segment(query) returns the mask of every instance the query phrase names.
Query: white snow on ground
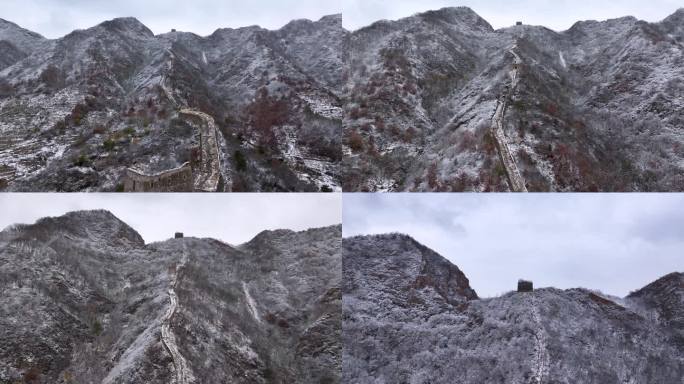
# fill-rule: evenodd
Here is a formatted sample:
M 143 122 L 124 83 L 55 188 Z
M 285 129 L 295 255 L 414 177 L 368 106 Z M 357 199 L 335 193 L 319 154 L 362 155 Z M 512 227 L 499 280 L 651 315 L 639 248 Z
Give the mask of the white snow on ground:
M 277 133 L 279 139 L 281 152 L 288 163 L 292 165 L 299 180 L 314 183 L 319 189 L 325 186 L 329 187 L 335 192 L 341 192 L 341 187 L 335 179 L 335 165 L 323 158 L 303 153 L 297 143 L 297 132 L 295 126 L 283 126 Z
M 291 126 L 283 126 L 279 133 L 279 142 L 282 144 L 280 149 L 283 155 L 286 159 L 291 160 L 302 158 L 302 154 L 297 143 L 297 132 L 295 127 Z
M 124 353 L 117 363 L 109 372 L 102 382 L 104 384 L 113 383 L 125 373 L 134 369 L 138 362 L 142 360 L 142 356 L 147 348 L 154 343 L 157 327 L 159 326 L 159 322 L 155 320 L 141 333 Z
M 254 300 L 251 296 L 246 284 L 243 280 L 242 285 L 243 289 L 246 299 L 248 308 L 251 314 L 257 322 L 261 323 L 261 320 L 257 311 L 256 304 Z
M 559 51 L 559 54 L 560 62 L 563 67 L 563 68 L 567 69 L 567 64 L 566 62 L 562 51 Z
M 0 177 L 10 181 L 16 178 L 29 176 L 42 170 L 51 159 L 62 157 L 66 148 L 75 140 L 76 134 L 69 132 L 51 139 L 42 138 L 37 132 L 52 127 L 58 121 L 64 118 L 82 98 L 77 90 L 65 89 L 51 96 L 43 95 L 32 97 L 22 97 L 0 101 Z
M 319 98 L 314 95 L 299 94 L 299 97 L 304 100 L 315 114 L 331 119 L 341 120 L 343 113 L 342 108 L 335 106 L 331 104 L 326 100 Z
M 177 266 L 170 280 L 170 287 L 168 291 L 170 302 L 162 322 L 161 339 L 164 346 L 171 355 L 176 372 L 176 384 L 187 384 L 194 381 L 194 377 L 189 369 L 186 361 L 178 349 L 174 334 L 171 328 L 171 320 L 177 309 L 178 302 L 178 298 L 175 292 L 176 286 L 178 281 L 178 277 L 186 263 L 188 255 L 187 250 L 187 244 L 183 242 L 183 253 L 181 261 Z
M 372 186 L 373 184 L 376 188 L 375 192 L 386 193 L 394 191 L 396 185 L 396 181 L 392 179 L 381 178 L 377 178 L 372 181 Z
M 310 181 L 315 183 L 319 189 L 325 185 L 332 189 L 335 192 L 342 192 L 341 186 L 337 182 L 332 174 L 335 170 L 335 165 L 324 159 L 310 157 L 302 159 L 304 165 L 307 169 L 312 170 L 314 174 L 302 173 L 300 175 L 300 179 Z
M 219 147 L 220 167 L 220 173 L 223 178 L 225 191 L 232 191 L 233 182 L 232 177 L 233 171 L 228 148 L 228 144 L 226 139 L 223 134 L 218 134 L 217 137 Z
M 196 190 L 208 192 L 217 192 L 221 172 L 221 162 L 219 146 L 217 137 L 220 136 L 217 131 L 214 119 L 208 114 L 187 108 L 180 111 L 180 115 L 190 115 L 198 118 L 203 121 L 199 124 L 202 156 L 202 163 L 195 177 L 194 185 Z
M 543 159 L 539 154 L 535 152 L 531 145 L 539 143 L 539 140 L 532 135 L 526 134 L 524 140 L 519 143 L 512 143 L 509 145 L 513 153 L 517 153 L 520 148 L 529 155 L 536 168 L 543 177 L 550 183 L 552 191 L 560 189 L 555 180 L 555 175 L 553 171 L 553 166 L 550 161 Z
M 518 69 L 514 68 L 510 73 L 511 78 L 510 91 L 508 86 L 503 94 L 501 94 L 497 103 L 496 111 L 492 119 L 491 127 L 491 131 L 496 142 L 500 157 L 509 180 L 509 184 L 512 191 L 517 192 L 528 192 L 524 180 L 520 173 L 508 143 L 508 140 L 503 130 L 503 122 L 505 115 L 507 101 L 507 97 L 513 92 L 518 83 L 519 79 Z M 514 60 L 515 64 L 521 64 L 522 62 L 518 54 L 515 51 L 516 45 L 508 51 L 516 58 Z
M 405 149 L 410 156 L 415 156 L 419 154 L 421 149 L 420 147 L 414 144 L 410 144 L 402 143 L 392 142 L 380 150 L 380 153 L 384 155 L 385 154 L 390 153 L 394 151 L 400 149 Z
M 206 53 L 204 52 L 202 52 L 202 59 L 205 65 L 209 64 L 208 63 L 207 56 L 206 58 Z
M 532 363 L 533 371 L 532 379 L 535 384 L 542 384 L 545 376 L 548 376 L 549 370 L 549 357 L 547 349 L 547 345 L 546 334 L 543 327 L 537 303 L 536 296 L 532 296 L 532 314 L 534 322 L 536 326 L 535 333 L 535 350 Z

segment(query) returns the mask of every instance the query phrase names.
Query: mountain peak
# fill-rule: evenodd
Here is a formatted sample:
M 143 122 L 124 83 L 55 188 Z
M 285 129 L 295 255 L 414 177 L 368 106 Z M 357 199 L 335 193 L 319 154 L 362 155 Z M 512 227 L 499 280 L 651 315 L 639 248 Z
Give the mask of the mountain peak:
M 487 30 L 493 30 L 493 27 L 489 23 L 470 8 L 463 6 L 458 7 L 446 7 L 438 10 L 425 12 L 417 15 L 427 20 L 442 21 L 451 24 L 465 24 L 476 27 L 483 28 Z
M 0 18 L 0 28 L 15 27 L 19 28 L 16 24 L 10 21 Z
M 5 40 L 10 42 L 23 51 L 28 53 L 36 48 L 38 44 L 45 40 L 43 36 L 37 33 L 28 30 L 12 22 L 0 18 L 0 40 Z
M 0 18 L 0 31 L 8 29 L 12 29 L 17 30 L 26 31 L 36 35 L 38 35 L 37 33 L 31 32 L 11 21 Z
M 86 210 L 72 211 L 65 214 L 57 218 L 62 218 L 70 220 L 75 220 L 96 221 L 105 222 L 112 221 L 121 222 L 114 214 L 107 210 L 101 209 L 97 209 L 93 210 Z
M 471 16 L 478 16 L 476 12 L 473 11 L 470 7 L 464 6 L 454 6 L 450 7 L 444 7 L 437 10 L 424 12 L 427 13 L 434 12 L 446 15 L 457 16 L 464 16 L 462 15 Z
M 354 268 L 371 274 L 375 277 L 382 276 L 383 284 L 390 286 L 421 290 L 426 287 L 430 287 L 447 301 L 452 304 L 478 298 L 477 293 L 469 286 L 469 281 L 463 272 L 455 265 L 431 249 L 423 245 L 408 235 L 396 233 L 366 236 L 359 236 L 343 239 L 343 246 L 345 256 L 344 261 Z
M 57 217 L 47 217 L 37 220 L 34 224 L 26 225 L 17 225 L 13 227 L 14 231 L 24 232 L 29 235 L 39 238 L 47 234 L 58 232 L 66 233 L 72 236 L 83 238 L 95 237 L 114 245 L 118 245 L 124 243 L 131 243 L 137 245 L 144 245 L 144 241 L 140 235 L 133 229 L 110 212 L 106 210 L 84 210 L 80 211 L 73 211 Z
M 669 291 L 675 289 L 679 289 L 684 291 L 684 273 L 680 272 L 673 272 L 662 277 L 640 289 L 632 293 L 627 297 L 640 297 Z
M 334 23 L 341 23 L 342 21 L 342 15 L 343 14 L 339 13 L 338 14 L 326 15 L 319 19 L 319 22 Z
M 684 8 L 680 8 L 677 10 L 672 14 L 663 20 L 662 23 L 667 24 L 671 24 L 675 26 L 680 26 L 680 28 L 684 28 Z
M 337 14 L 335 15 L 328 15 L 321 18 L 317 21 L 309 20 L 311 19 L 296 19 L 291 21 L 284 26 L 279 30 L 283 31 L 296 31 L 302 28 L 313 29 L 319 29 L 323 26 L 324 27 L 341 28 L 342 22 L 342 14 Z
M 655 311 L 659 320 L 671 325 L 684 338 L 684 273 L 679 272 L 675 272 L 664 276 L 627 296 L 627 299 L 650 311 Z
M 600 21 L 594 20 L 587 20 L 579 21 L 572 25 L 568 31 L 572 31 L 583 30 L 591 28 L 601 28 L 605 26 L 611 27 L 616 26 L 624 25 L 625 26 L 630 26 L 638 22 L 638 19 L 633 16 L 625 16 L 623 17 L 617 18 Z
M 133 17 L 122 17 L 102 22 L 99 26 L 104 28 L 108 30 L 119 32 L 133 32 L 147 36 L 152 37 L 154 36 L 154 33 L 141 22 L 137 19 Z

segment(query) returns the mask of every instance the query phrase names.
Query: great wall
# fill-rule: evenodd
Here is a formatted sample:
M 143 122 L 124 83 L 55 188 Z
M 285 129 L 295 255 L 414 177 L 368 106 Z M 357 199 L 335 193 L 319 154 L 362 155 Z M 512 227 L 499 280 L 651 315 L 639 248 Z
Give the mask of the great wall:
M 183 254 L 180 263 L 175 267 L 171 276 L 168 292 L 170 304 L 162 321 L 161 336 L 161 340 L 165 348 L 172 358 L 176 376 L 175 384 L 187 384 L 193 381 L 193 376 L 186 361 L 180 352 L 176 343 L 175 336 L 172 331 L 171 326 L 172 319 L 176 312 L 178 303 L 178 298 L 175 291 L 183 268 L 187 260 L 187 245 L 183 241 Z
M 193 190 L 192 166 L 187 162 L 179 167 L 153 174 L 149 174 L 137 168 L 133 167 L 127 169 L 124 185 L 124 191 L 129 192 L 188 192 Z
M 509 183 L 510 189 L 514 192 L 527 192 L 525 182 L 520 173 L 515 160 L 508 145 L 507 138 L 503 129 L 503 123 L 508 100 L 513 94 L 519 80 L 519 73 L 522 63 L 519 55 L 515 52 L 516 46 L 513 46 L 509 51 L 514 57 L 513 67 L 509 73 L 511 80 L 511 84 L 506 86 L 505 90 L 500 96 L 497 102 L 497 107 L 492 120 L 491 131 Z
M 545 378 L 548 374 L 550 369 L 549 362 L 549 357 L 546 334 L 543 327 L 536 297 L 536 293 L 531 293 L 531 301 L 532 315 L 535 326 L 534 336 L 535 338 L 535 343 L 534 354 L 532 360 L 533 371 L 531 384 L 543 384 Z
M 155 173 L 148 173 L 136 167 L 127 168 L 123 191 L 130 192 L 190 192 L 194 191 L 207 192 L 218 192 L 221 177 L 220 166 L 220 153 L 218 144 L 217 129 L 214 119 L 206 113 L 186 108 L 179 111 L 179 116 L 185 116 L 191 121 L 198 126 L 199 136 L 199 149 L 200 157 L 194 165 L 188 162 L 176 168 Z
M 217 128 L 214 119 L 206 113 L 188 108 L 181 108 L 178 116 L 186 116 L 188 120 L 198 122 L 199 134 L 199 149 L 200 157 L 198 162 L 186 163 L 179 167 L 152 174 L 147 173 L 137 168 L 133 167 L 127 169 L 124 185 L 124 191 L 129 192 L 217 192 L 221 181 L 221 161 L 218 140 Z M 172 90 L 167 84 L 167 78 L 165 74 L 160 80 L 159 86 L 171 104 L 178 107 L 179 105 L 174 96 Z M 230 180 L 228 175 L 223 175 L 224 189 L 230 190 Z M 170 72 L 173 64 L 173 52 L 168 50 L 170 57 L 167 63 Z
M 217 192 L 221 175 L 220 168 L 220 153 L 218 144 L 217 129 L 214 119 L 206 113 L 190 109 L 181 109 L 180 114 L 199 120 L 200 146 L 200 160 L 199 165 L 194 173 L 194 188 L 196 191 L 209 192 Z

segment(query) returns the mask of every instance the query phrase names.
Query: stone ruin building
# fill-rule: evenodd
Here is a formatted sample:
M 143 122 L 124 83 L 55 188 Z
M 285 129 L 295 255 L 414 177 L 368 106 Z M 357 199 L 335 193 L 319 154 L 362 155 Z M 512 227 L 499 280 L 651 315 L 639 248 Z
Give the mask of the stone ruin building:
M 194 190 L 193 183 L 193 174 L 191 164 L 187 161 L 181 167 L 153 174 L 147 173 L 142 170 L 134 168 L 128 168 L 126 171 L 126 177 L 124 187 L 124 192 L 191 192 Z
M 534 288 L 533 287 L 533 282 L 525 280 L 520 279 L 518 282 L 517 291 L 520 292 L 533 292 Z

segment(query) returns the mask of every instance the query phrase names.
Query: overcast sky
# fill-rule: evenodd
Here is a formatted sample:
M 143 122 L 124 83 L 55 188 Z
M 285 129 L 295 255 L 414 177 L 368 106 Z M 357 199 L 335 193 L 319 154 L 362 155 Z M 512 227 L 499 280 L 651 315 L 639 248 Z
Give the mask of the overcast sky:
M 118 17 L 136 17 L 156 34 L 167 32 L 173 28 L 183 31 L 193 32 L 204 36 L 210 34 L 219 28 L 258 25 L 270 29 L 277 29 L 294 19 L 304 18 L 317 20 L 326 15 L 342 13 L 339 0 L 148 0 L 0 0 L 0 17 L 50 38 L 62 37 L 75 29 L 89 28 L 103 21 Z
M 341 0 L 344 15 L 343 22 L 345 28 L 353 30 L 366 26 L 378 20 L 385 19 L 394 20 L 421 12 L 455 6 L 468 6 L 496 28 L 511 26 L 520 21 L 533 25 L 542 25 L 558 31 L 569 29 L 577 20 L 602 20 L 630 15 L 649 21 L 660 21 L 684 5 L 684 1 L 680 0 L 521 0 L 514 1 L 503 0 Z
M 381 19 L 396 19 L 417 13 L 449 6 L 469 6 L 496 28 L 509 26 L 520 20 L 528 24 L 544 25 L 555 30 L 565 30 L 578 20 L 600 20 L 631 15 L 647 21 L 660 21 L 684 5 L 681 0 L 523 0 L 513 2 L 508 0 L 282 0 L 115 0 L 0 0 L 0 17 L 50 38 L 61 37 L 75 29 L 87 28 L 116 17 L 132 16 L 138 18 L 156 34 L 167 32 L 173 28 L 208 36 L 218 28 L 257 25 L 270 29 L 278 29 L 293 19 L 306 18 L 316 20 L 327 14 L 344 13 L 343 23 L 347 29 L 354 30 Z
M 55 193 L 41 194 L 20 194 L 0 193 L 0 230 L 14 223 L 33 223 L 36 219 L 47 216 L 58 216 L 70 211 L 93 209 L 106 209 L 140 233 L 147 242 L 166 240 L 174 235 L 176 231 L 183 232 L 188 236 L 215 238 L 234 245 L 241 244 L 250 240 L 261 231 L 269 229 L 283 229 L 302 230 L 341 223 L 341 194 L 307 194 L 303 193 L 281 194 L 264 193 L 260 194 L 178 194 L 59 194 Z
M 586 287 L 622 297 L 668 273 L 684 270 L 684 194 L 535 194 L 525 195 L 503 194 L 345 194 L 343 200 L 343 236 L 397 232 L 408 234 L 448 259 L 460 268 L 470 280 L 472 286 L 481 297 L 490 297 L 515 289 L 519 278 L 532 279 L 536 286 L 551 286 L 562 288 Z

